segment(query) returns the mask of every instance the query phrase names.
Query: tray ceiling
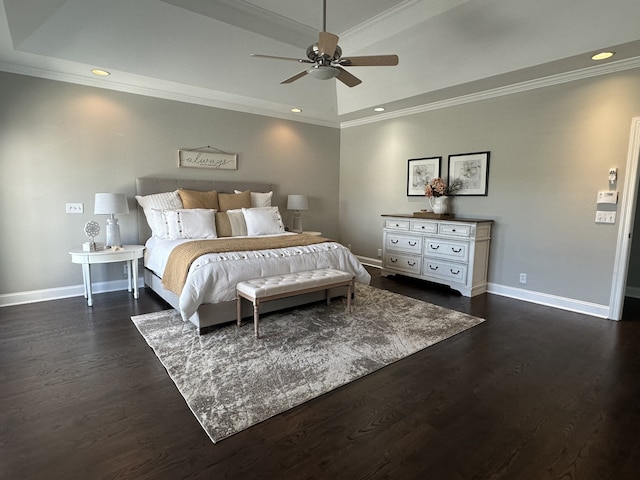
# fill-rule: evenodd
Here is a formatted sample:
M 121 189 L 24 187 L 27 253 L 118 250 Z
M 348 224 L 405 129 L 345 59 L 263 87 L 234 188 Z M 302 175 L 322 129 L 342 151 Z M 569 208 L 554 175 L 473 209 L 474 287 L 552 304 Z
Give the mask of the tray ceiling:
M 614 49 L 617 55 L 606 63 L 624 68 L 637 68 L 640 55 L 640 3 L 636 0 L 446 0 L 327 0 L 327 30 L 340 36 L 340 44 L 345 56 L 398 53 L 400 60 L 398 67 L 353 67 L 349 70 L 364 82 L 351 89 L 333 80 L 321 81 L 308 76 L 285 86 L 279 82 L 303 69 L 299 63 L 249 57 L 251 53 L 305 58 L 305 51 L 322 29 L 322 0 L 64 0 L 4 0 L 0 15 L 0 70 L 238 110 L 329 125 L 371 118 L 374 106 L 383 105 L 390 112 L 417 107 L 572 72 L 589 72 L 595 68 L 589 54 L 602 49 Z M 111 76 L 98 80 L 89 71 L 97 67 L 111 71 Z M 289 111 L 293 106 L 303 109 L 297 117 Z

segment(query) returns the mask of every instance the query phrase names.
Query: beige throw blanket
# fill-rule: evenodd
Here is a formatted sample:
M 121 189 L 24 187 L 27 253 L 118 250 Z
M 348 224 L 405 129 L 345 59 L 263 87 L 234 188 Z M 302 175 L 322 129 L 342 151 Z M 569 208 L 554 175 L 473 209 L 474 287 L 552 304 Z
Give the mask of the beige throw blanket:
M 322 237 L 303 234 L 297 235 L 287 235 L 263 237 L 239 238 L 232 237 L 228 238 L 220 238 L 212 240 L 201 240 L 183 243 L 175 247 L 170 254 L 162 278 L 162 283 L 165 288 L 180 295 L 184 286 L 190 266 L 200 256 L 211 253 L 261 250 L 283 248 L 298 246 L 304 246 L 331 241 Z

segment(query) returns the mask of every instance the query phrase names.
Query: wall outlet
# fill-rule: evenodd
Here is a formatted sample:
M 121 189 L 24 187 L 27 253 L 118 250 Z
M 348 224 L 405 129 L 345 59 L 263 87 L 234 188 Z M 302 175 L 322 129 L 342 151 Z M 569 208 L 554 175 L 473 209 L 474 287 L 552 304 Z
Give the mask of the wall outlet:
M 71 214 L 81 214 L 84 212 L 83 203 L 66 203 L 65 205 L 65 209 L 66 213 Z
M 381 249 L 377 249 L 377 257 L 380 258 L 382 257 L 382 251 Z
M 124 277 L 127 278 L 128 278 L 129 270 L 129 266 L 128 262 L 125 262 L 123 270 L 124 270 Z
M 520 273 L 519 278 L 519 283 L 522 284 L 526 284 L 527 282 L 527 274 L 525 273 Z

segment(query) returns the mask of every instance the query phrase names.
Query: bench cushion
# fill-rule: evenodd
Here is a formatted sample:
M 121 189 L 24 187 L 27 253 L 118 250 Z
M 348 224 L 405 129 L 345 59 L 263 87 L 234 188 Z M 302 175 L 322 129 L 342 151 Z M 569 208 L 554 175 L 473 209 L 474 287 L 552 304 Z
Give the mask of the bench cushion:
M 353 275 L 347 272 L 334 269 L 318 269 L 314 270 L 298 272 L 245 281 L 238 283 L 237 290 L 243 294 L 255 298 L 261 298 L 284 293 L 293 292 L 307 288 L 320 287 L 342 281 L 348 281 L 352 279 Z

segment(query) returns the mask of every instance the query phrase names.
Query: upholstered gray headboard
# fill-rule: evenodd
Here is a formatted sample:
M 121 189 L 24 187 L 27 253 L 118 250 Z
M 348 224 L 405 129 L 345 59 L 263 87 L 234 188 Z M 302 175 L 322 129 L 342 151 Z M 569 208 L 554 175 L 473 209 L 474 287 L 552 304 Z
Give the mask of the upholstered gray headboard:
M 201 180 L 175 179 L 147 177 L 136 178 L 136 195 L 144 196 L 156 193 L 171 192 L 181 188 L 200 191 L 210 191 L 214 190 L 223 193 L 233 193 L 234 190 L 250 190 L 256 192 L 265 192 L 274 191 L 273 196 L 272 205 L 279 205 L 280 200 L 273 184 L 260 182 Z M 151 231 L 146 221 L 142 208 L 138 205 L 138 215 L 139 219 L 138 226 L 140 244 L 144 244 L 151 235 Z

